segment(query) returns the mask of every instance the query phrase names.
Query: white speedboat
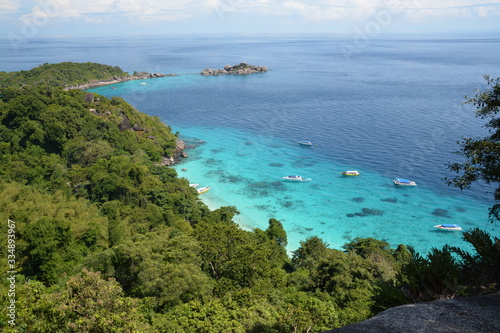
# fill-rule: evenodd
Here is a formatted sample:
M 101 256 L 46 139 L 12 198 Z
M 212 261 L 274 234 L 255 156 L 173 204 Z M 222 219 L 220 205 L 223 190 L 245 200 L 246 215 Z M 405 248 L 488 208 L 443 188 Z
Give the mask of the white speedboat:
M 199 184 L 191 183 L 188 185 L 193 188 L 195 188 L 199 186 Z
M 456 224 L 439 224 L 441 225 L 436 225 L 433 227 L 443 230 L 460 231 L 462 230 L 461 226 L 460 226 Z
M 353 171 L 345 171 L 341 173 L 342 175 L 347 176 L 357 176 L 361 174 L 357 171 L 351 170 Z
M 301 140 L 300 142 L 299 140 L 299 144 L 307 146 L 312 146 L 312 142 L 310 141 L 305 140 Z
M 395 185 L 404 186 L 416 186 L 417 184 L 413 181 L 412 181 L 405 179 L 399 178 L 397 178 L 393 180 L 393 182 Z
M 295 175 L 290 175 L 292 176 L 287 176 L 282 178 L 288 181 L 295 181 L 293 182 L 300 181 L 308 181 L 312 179 L 310 178 L 305 179 L 301 176 Z
M 201 194 L 206 192 L 210 190 L 210 187 L 203 187 L 198 189 L 197 190 L 199 194 Z

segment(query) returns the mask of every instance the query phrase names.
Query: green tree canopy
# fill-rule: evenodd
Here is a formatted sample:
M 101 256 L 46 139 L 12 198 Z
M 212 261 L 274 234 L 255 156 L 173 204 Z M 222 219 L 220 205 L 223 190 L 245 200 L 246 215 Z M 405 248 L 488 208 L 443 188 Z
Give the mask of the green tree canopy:
M 447 178 L 449 184 L 457 187 L 461 189 L 469 188 L 473 182 L 481 181 L 498 186 L 494 193 L 494 198 L 496 202 L 490 209 L 490 216 L 491 220 L 500 220 L 500 118 L 498 114 L 500 110 L 500 78 L 493 79 L 488 76 L 484 76 L 488 87 L 485 91 L 477 91 L 475 96 L 469 99 L 464 103 L 473 104 L 476 108 L 476 117 L 489 120 L 484 126 L 489 130 L 491 135 L 486 137 L 477 139 L 471 138 L 464 138 L 460 144 L 461 148 L 456 153 L 465 157 L 465 162 L 448 164 L 448 168 L 459 175 L 452 178 Z
M 58 65 L 44 65 L 34 70 L 16 74 L 0 73 L 0 221 L 15 220 L 18 324 L 15 329 L 7 326 L 5 307 L 0 313 L 0 332 L 268 332 L 321 332 L 362 320 L 390 306 L 455 293 L 480 287 L 490 290 L 499 284 L 500 241 L 479 230 L 465 232 L 464 237 L 477 250 L 473 255 L 449 246 L 423 257 L 401 245 L 394 249 L 386 242 L 370 238 L 355 238 L 344 246 L 344 251 L 331 249 L 318 237 L 307 238 L 288 258 L 286 231 L 281 222 L 271 217 L 267 229 L 244 230 L 234 223 L 237 207 L 222 207 L 212 211 L 201 201 L 196 191 L 172 169 L 160 162 L 175 153 L 177 137 L 160 119 L 140 113 L 121 98 L 108 98 L 75 90 L 66 91 L 60 86 L 68 83 L 67 78 L 87 81 L 93 68 L 102 69 L 102 75 L 108 76 L 115 69 L 91 65 L 66 63 Z M 481 179 L 495 183 L 496 153 L 494 149 L 481 154 L 471 152 L 472 164 L 464 183 Z M 476 97 L 474 103 L 493 119 L 498 111 L 498 80 L 488 80 L 492 89 Z M 0 262 L 0 302 L 9 301 L 8 260 Z M 6 223 L 0 223 L 0 242 L 7 244 L 8 231 Z M 500 132 L 500 120 L 491 120 L 487 126 Z M 496 147 L 500 134 L 495 133 L 487 140 Z M 59 72 L 73 68 L 75 72 Z
M 331 250 L 329 249 L 327 244 L 323 242 L 323 240 L 316 236 L 314 236 L 309 238 L 305 241 L 301 241 L 298 249 L 293 252 L 292 261 L 293 265 L 295 269 L 302 268 L 310 270 L 316 266 L 324 259 L 330 254 Z
M 121 77 L 130 75 L 118 67 L 89 62 L 83 63 L 64 62 L 60 63 L 52 64 L 47 63 L 26 71 L 24 70 L 16 72 L 0 72 L 0 87 L 4 87 L 8 86 L 15 87 L 19 87 L 27 85 L 38 86 L 66 86 L 82 84 L 95 80 L 106 80 L 115 77 Z

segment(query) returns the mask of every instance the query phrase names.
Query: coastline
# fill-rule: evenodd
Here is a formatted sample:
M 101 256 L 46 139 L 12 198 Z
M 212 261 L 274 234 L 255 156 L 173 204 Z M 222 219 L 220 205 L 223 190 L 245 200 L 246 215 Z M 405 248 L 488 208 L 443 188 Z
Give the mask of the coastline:
M 219 196 L 213 194 L 213 188 L 211 194 L 210 191 L 206 194 L 204 194 L 199 196 L 200 200 L 212 211 L 222 207 L 233 206 L 225 201 Z M 244 213 L 239 210 L 239 214 L 235 215 L 233 219 L 236 224 L 242 229 L 248 231 L 252 231 L 256 228 L 258 228 L 257 223 L 251 217 Z M 238 206 L 235 207 L 238 209 Z
M 84 84 L 69 86 L 65 87 L 65 90 L 81 89 L 82 90 L 98 87 L 130 81 L 136 80 L 140 80 L 154 78 L 168 77 L 172 76 L 176 76 L 178 74 L 173 74 L 151 73 L 143 72 L 123 77 L 113 77 L 107 80 L 92 81 Z
M 128 76 L 118 77 L 112 77 L 106 80 L 97 80 L 77 85 L 67 86 L 63 89 L 67 90 L 78 89 L 83 90 L 115 84 L 136 80 L 141 80 L 155 78 L 178 76 L 180 74 L 170 74 L 156 73 L 140 72 Z M 195 73 L 183 74 L 186 75 L 191 75 L 214 76 L 228 74 L 243 75 L 257 73 L 263 73 L 269 70 L 267 66 L 256 66 L 243 63 L 238 64 L 240 65 L 231 66 L 227 66 L 223 69 L 214 70 L 206 68 L 199 73 Z

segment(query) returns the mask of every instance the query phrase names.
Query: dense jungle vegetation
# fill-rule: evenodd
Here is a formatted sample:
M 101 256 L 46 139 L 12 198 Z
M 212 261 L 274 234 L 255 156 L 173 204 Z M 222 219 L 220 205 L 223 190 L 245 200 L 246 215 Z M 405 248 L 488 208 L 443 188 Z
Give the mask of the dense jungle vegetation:
M 478 251 L 471 254 L 456 248 L 433 249 L 428 255 L 422 255 L 403 245 L 392 248 L 386 242 L 370 238 L 357 238 L 346 244 L 343 251 L 329 248 L 319 237 L 308 238 L 289 256 L 286 251 L 287 235 L 279 220 L 270 218 L 267 229 L 248 231 L 239 228 L 232 218 L 239 213 L 235 207 L 225 207 L 211 211 L 199 200 L 197 192 L 172 169 L 159 163 L 164 156 L 173 156 L 177 138 L 160 119 L 142 114 L 120 98 L 109 98 L 95 95 L 92 101 L 85 92 L 46 85 L 8 81 L 22 74 L 8 73 L 0 82 L 0 125 L 0 240 L 2 244 L 0 295 L 2 302 L 0 326 L 4 332 L 221 332 L 320 332 L 363 320 L 388 307 L 413 302 L 496 290 L 500 273 L 500 243 L 478 229 L 466 231 L 463 236 Z M 16 282 L 15 325 L 10 325 L 7 309 L 10 287 L 7 256 L 8 220 L 15 221 L 15 240 Z M 85 73 L 89 64 L 63 64 L 61 68 L 78 68 Z
M 65 87 L 87 83 L 92 81 L 105 80 L 115 77 L 124 77 L 130 75 L 117 67 L 89 62 L 85 63 L 63 62 L 64 63 L 52 64 L 46 63 L 27 71 L 9 72 L 0 72 L 0 87 L 19 87 L 27 85 L 32 86 L 49 86 L 54 87 L 61 86 Z

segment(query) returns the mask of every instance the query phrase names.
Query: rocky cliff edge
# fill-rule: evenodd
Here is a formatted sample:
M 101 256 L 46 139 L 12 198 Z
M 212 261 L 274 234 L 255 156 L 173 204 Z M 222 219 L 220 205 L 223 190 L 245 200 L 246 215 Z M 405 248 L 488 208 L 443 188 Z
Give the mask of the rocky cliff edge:
M 432 333 L 436 332 L 473 333 L 487 333 L 500 332 L 500 294 L 487 295 L 466 297 L 405 305 L 389 309 L 367 320 L 340 328 L 325 332 L 324 333 L 396 333 L 402 332 L 409 333 Z

